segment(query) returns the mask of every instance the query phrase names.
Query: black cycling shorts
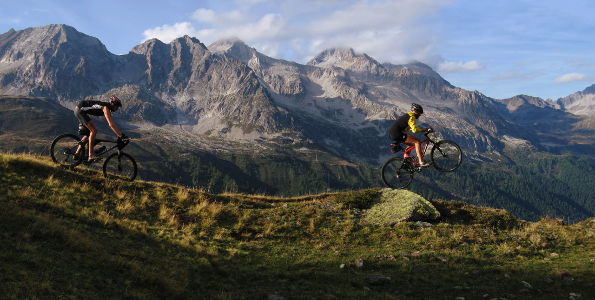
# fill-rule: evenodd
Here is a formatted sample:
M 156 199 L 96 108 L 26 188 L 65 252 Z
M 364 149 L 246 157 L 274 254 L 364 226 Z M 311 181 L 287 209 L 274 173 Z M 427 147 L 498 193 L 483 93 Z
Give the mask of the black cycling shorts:
M 407 134 L 402 132 L 389 132 L 389 135 L 390 139 L 398 143 L 404 143 L 407 137 Z
M 90 120 L 91 120 L 89 116 L 84 112 L 81 111 L 80 108 L 76 107 L 75 106 L 74 113 L 76 117 L 83 125 L 87 125 Z

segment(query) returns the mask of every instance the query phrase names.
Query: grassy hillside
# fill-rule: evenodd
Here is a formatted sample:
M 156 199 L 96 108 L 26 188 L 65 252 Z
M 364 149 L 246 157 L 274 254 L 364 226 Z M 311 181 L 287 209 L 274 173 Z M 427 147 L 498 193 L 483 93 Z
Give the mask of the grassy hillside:
M 378 190 L 365 190 L 285 198 L 237 194 L 213 194 L 169 184 L 140 181 L 132 183 L 106 180 L 93 171 L 67 170 L 55 167 L 47 158 L 2 154 L 0 158 L 0 284 L 0 295 L 9 299 L 36 298 L 172 298 L 265 299 L 274 295 L 288 299 L 431 299 L 480 298 L 595 299 L 595 220 L 591 219 L 570 226 L 552 218 L 530 223 L 518 220 L 505 211 L 473 206 L 459 202 L 432 200 L 443 217 L 433 224 L 404 222 L 388 228 L 362 224 L 360 216 Z
M 192 144 L 190 138 L 176 139 L 158 131 L 152 133 L 127 131 L 134 141 L 126 149 L 139 163 L 139 178 L 201 188 L 213 193 L 234 192 L 291 196 L 343 190 L 383 187 L 379 172 L 380 165 L 353 164 L 321 150 L 300 151 L 301 147 L 288 146 L 275 148 L 272 144 L 266 152 L 243 148 L 238 145 L 221 144 L 210 150 L 205 149 L 200 143 Z M 592 156 L 557 155 L 541 152 L 529 152 L 516 149 L 507 151 L 501 155 L 474 160 L 466 156 L 461 167 L 452 173 L 443 173 L 430 168 L 416 175 L 409 189 L 431 200 L 436 199 L 462 200 L 468 203 L 506 209 L 518 218 L 535 221 L 543 217 L 562 218 L 568 223 L 574 223 L 595 216 L 595 203 L 592 186 L 595 181 L 595 161 Z M 55 135 L 36 131 L 45 126 L 38 126 L 33 130 L 26 130 L 30 126 L 9 126 L 7 130 L 0 123 L 0 151 L 49 155 L 49 147 Z M 100 138 L 114 138 L 112 130 L 101 128 Z M 75 124 L 67 132 L 74 132 Z M 227 149 L 222 152 L 214 149 Z M 102 126 L 106 122 L 97 122 Z M 22 131 L 14 131 L 15 127 Z

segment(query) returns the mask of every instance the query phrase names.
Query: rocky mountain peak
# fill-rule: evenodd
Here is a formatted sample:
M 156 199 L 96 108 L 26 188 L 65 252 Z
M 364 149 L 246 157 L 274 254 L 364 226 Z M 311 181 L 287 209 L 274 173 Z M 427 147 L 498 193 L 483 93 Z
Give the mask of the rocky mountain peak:
M 145 41 L 141 44 L 134 47 L 131 51 L 131 53 L 147 56 L 150 60 L 154 60 L 154 58 L 163 58 L 168 57 L 168 61 L 171 57 L 175 57 L 178 59 L 185 59 L 190 60 L 190 54 L 200 57 L 204 56 L 208 51 L 207 47 L 196 38 L 185 35 L 185 36 L 177 38 L 167 44 L 158 39 L 153 38 Z
M 365 72 L 376 73 L 381 66 L 378 62 L 366 54 L 358 54 L 351 48 L 332 48 L 323 51 L 308 62 L 308 65 L 326 68 L 335 67 L 356 72 Z
M 48 35 L 52 36 L 56 36 L 56 35 L 60 37 L 61 41 L 66 41 L 70 39 L 76 39 L 82 36 L 87 36 L 77 31 L 75 28 L 64 24 L 52 24 L 44 27 L 37 28 L 35 29 L 42 32 L 45 31 Z M 93 39 L 99 41 L 95 38 L 91 38 Z
M 41 27 L 31 28 L 10 33 L 10 31 L 0 36 L 0 80 L 2 84 L 0 92 L 8 94 L 37 95 L 35 96 L 55 97 L 60 100 L 67 98 L 79 97 L 83 94 L 97 90 L 103 83 L 109 81 L 110 71 L 106 66 L 111 66 L 114 57 L 98 39 L 79 32 L 72 27 L 61 24 L 53 24 Z
M 584 90 L 583 89 L 583 94 L 595 94 L 595 84 L 592 85 L 588 87 Z
M 595 117 L 595 83 L 581 92 L 577 92 L 566 97 L 557 100 L 556 102 L 562 109 L 566 111 L 577 115 L 590 116 L 591 118 Z
M 412 62 L 407 64 L 401 65 L 395 65 L 388 63 L 383 64 L 383 66 L 398 76 L 422 75 L 423 76 L 444 80 L 442 77 L 429 66 L 423 63 L 419 62 Z
M 196 38 L 187 35 L 178 38 L 174 40 L 169 44 L 176 44 L 183 45 L 191 47 L 195 47 L 199 48 L 203 50 L 207 50 L 207 47 Z
M 140 44 L 136 46 L 130 51 L 131 53 L 140 54 L 144 54 L 148 53 L 154 49 L 161 49 L 166 47 L 166 44 L 161 41 L 161 40 L 154 38 L 147 40 Z
M 238 59 L 244 62 L 247 62 L 255 56 L 257 52 L 254 48 L 250 47 L 240 40 L 236 38 L 232 38 L 226 39 L 219 40 L 208 46 L 209 50 L 214 53 L 231 57 Z
M 1 35 L 0 36 L 0 52 L 3 56 L 7 55 L 14 60 L 26 57 L 39 55 L 47 49 L 54 49 L 55 53 L 62 51 L 81 53 L 95 52 L 104 55 L 108 52 L 106 48 L 98 39 L 79 32 L 74 28 L 70 26 L 62 24 L 54 24 L 41 27 L 30 28 L 20 31 L 11 30 Z M 14 50 L 12 51 L 4 51 L 6 50 Z
M 87 49 L 95 48 L 100 51 L 104 52 L 108 52 L 106 48 L 100 40 L 96 38 L 77 31 L 74 27 L 62 24 L 54 24 L 43 27 L 36 28 L 33 30 L 38 32 L 38 34 L 45 35 L 47 40 L 59 44 L 63 44 L 67 43 L 74 48 L 78 47 Z
M 546 101 L 540 98 L 526 95 L 518 95 L 511 98 L 506 99 L 499 101 L 505 104 L 508 111 L 511 112 L 518 110 L 519 108 L 527 105 L 532 106 L 539 108 L 554 108 L 554 109 L 558 108 L 556 104 L 551 102 Z
M 241 40 L 237 38 L 228 38 L 226 39 L 222 39 L 218 40 L 210 45 L 208 47 L 209 50 L 215 53 L 218 53 L 225 52 L 233 48 L 240 49 L 244 49 L 246 50 L 253 49 L 247 45 Z
M 335 63 L 335 62 L 352 61 L 357 56 L 352 48 L 331 48 L 323 51 L 308 62 L 308 65 L 322 66 Z
M 11 36 L 17 32 L 12 28 L 10 30 L 5 33 L 0 34 L 0 40 L 3 40 L 10 36 Z M 0 46 L 1 48 L 1 43 Z

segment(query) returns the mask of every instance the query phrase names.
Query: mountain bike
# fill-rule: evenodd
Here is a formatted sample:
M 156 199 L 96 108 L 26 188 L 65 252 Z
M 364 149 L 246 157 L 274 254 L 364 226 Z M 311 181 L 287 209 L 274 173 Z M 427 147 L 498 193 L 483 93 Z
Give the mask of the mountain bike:
M 80 137 L 74 134 L 63 134 L 56 137 L 51 144 L 50 152 L 53 161 L 65 167 L 73 168 L 82 163 L 87 165 L 91 165 L 95 162 L 106 158 L 103 167 L 103 173 L 104 177 L 113 179 L 118 178 L 133 181 L 137 174 L 137 164 L 132 156 L 121 150 L 130 142 L 130 138 L 113 140 L 95 139 L 95 145 L 94 154 L 96 158 L 93 162 L 87 162 L 88 154 L 88 139 L 82 142 Z M 77 155 L 76 151 L 80 145 L 82 148 Z M 108 156 L 114 150 L 116 151 Z M 107 146 L 102 144 L 109 144 Z
M 402 189 L 407 187 L 411 182 L 415 173 L 420 172 L 423 168 L 419 166 L 418 160 L 411 156 L 411 152 L 416 146 L 409 146 L 404 150 L 403 157 L 398 156 L 390 158 L 383 164 L 381 171 L 381 176 L 384 183 L 389 187 L 395 189 Z M 451 172 L 458 168 L 462 162 L 462 152 L 460 148 L 455 142 L 448 140 L 434 141 L 427 135 L 434 132 L 430 129 L 424 134 L 425 138 L 421 141 L 422 151 L 421 156 L 425 156 L 426 151 L 431 144 L 432 146 L 430 154 L 432 166 L 439 171 L 444 172 Z M 394 143 L 390 145 L 393 149 L 397 148 L 397 153 L 404 149 L 402 147 L 399 143 Z

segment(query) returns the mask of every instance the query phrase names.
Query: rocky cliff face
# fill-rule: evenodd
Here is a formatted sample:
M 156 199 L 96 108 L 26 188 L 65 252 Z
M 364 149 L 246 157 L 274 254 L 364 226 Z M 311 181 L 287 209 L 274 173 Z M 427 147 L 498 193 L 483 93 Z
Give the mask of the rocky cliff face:
M 241 62 L 214 55 L 198 40 L 188 37 L 183 37 L 166 44 L 156 40 L 150 40 L 134 48 L 129 54 L 119 56 L 109 53 L 99 40 L 85 35 L 66 25 L 51 25 L 19 31 L 10 31 L 0 36 L 0 93 L 5 94 L 39 96 L 57 99 L 67 107 L 73 107 L 75 102 L 86 98 L 105 99 L 111 94 L 117 94 L 124 102 L 123 116 L 132 121 L 148 121 L 158 125 L 170 124 L 191 125 L 190 130 L 200 133 L 211 132 L 216 135 L 236 127 L 246 131 L 256 130 L 263 133 L 279 132 L 291 125 L 291 119 L 272 104 L 267 92 L 261 85 L 251 69 Z
M 564 110 L 571 113 L 578 115 L 591 116 L 595 116 L 595 84 L 582 91 L 557 100 L 556 103 Z
M 2 35 L 0 39 L 0 93 L 31 95 L 51 97 L 59 99 L 76 98 L 89 94 L 96 93 L 109 83 L 114 62 L 114 57 L 98 39 L 80 33 L 71 27 L 63 25 L 51 25 L 46 27 L 30 28 L 20 31 L 10 31 Z
M 186 36 L 165 44 L 157 40 L 150 40 L 134 48 L 131 53 L 146 59 L 143 68 L 143 76 L 139 82 L 139 85 L 177 108 L 178 116 L 176 122 L 185 125 L 192 125 L 201 133 L 211 130 L 210 126 L 215 125 L 222 130 L 230 130 L 230 125 L 240 127 L 247 131 L 254 129 L 260 132 L 269 133 L 281 131 L 290 126 L 291 122 L 287 115 L 277 109 L 251 69 L 239 61 L 220 56 L 214 55 L 198 40 Z
M 584 111 L 592 113 L 593 92 L 589 89 L 553 103 L 526 96 L 518 96 L 510 99 L 496 100 L 479 93 L 454 87 L 426 65 L 419 63 L 400 65 L 380 63 L 367 55 L 355 53 L 352 49 L 327 49 L 304 65 L 269 57 L 237 40 L 223 40 L 206 47 L 199 40 L 186 36 L 166 44 L 154 39 L 136 46 L 126 55 L 113 55 L 95 38 L 83 34 L 66 25 L 52 25 L 18 31 L 12 30 L 0 35 L 0 93 L 54 98 L 67 107 L 72 107 L 76 101 L 87 98 L 106 99 L 111 94 L 117 94 L 125 103 L 119 116 L 133 123 L 164 127 L 172 133 L 193 134 L 196 138 L 205 137 L 231 141 L 267 140 L 274 143 L 281 141 L 320 148 L 352 160 L 375 160 L 389 154 L 387 131 L 394 119 L 409 110 L 412 101 L 423 105 L 426 112 L 420 121 L 433 127 L 447 138 L 454 139 L 470 154 L 501 150 L 510 139 L 524 140 L 539 147 L 541 141 L 536 137 L 553 126 L 532 126 L 546 124 L 545 119 L 539 116 L 573 118 Z

